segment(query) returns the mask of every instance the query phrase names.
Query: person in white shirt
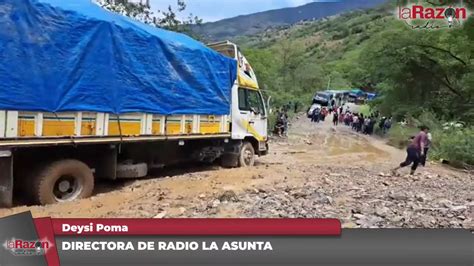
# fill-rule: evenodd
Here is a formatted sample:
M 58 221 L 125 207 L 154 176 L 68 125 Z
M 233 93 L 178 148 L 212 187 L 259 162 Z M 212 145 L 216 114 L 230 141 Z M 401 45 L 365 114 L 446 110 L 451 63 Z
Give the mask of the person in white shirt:
M 424 152 L 422 157 L 421 155 L 421 159 L 420 163 L 424 168 L 426 163 L 428 151 L 431 145 L 432 141 L 432 137 L 431 133 L 427 133 L 427 139 L 424 148 Z

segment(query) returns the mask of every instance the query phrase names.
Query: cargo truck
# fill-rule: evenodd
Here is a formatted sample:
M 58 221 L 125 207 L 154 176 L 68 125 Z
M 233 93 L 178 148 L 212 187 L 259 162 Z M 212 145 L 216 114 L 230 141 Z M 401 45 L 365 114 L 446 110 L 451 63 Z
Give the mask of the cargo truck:
M 6 26 L 0 29 L 0 122 L 0 206 L 11 206 L 15 197 L 34 204 L 50 204 L 69 201 L 92 196 L 96 179 L 144 178 L 150 169 L 190 161 L 219 162 L 225 167 L 252 167 L 256 157 L 267 154 L 267 110 L 252 67 L 236 45 L 227 41 L 206 46 L 186 36 L 151 27 L 101 9 L 87 0 L 68 1 L 52 0 L 5 0 L 1 9 L 8 13 L 0 17 L 0 23 Z

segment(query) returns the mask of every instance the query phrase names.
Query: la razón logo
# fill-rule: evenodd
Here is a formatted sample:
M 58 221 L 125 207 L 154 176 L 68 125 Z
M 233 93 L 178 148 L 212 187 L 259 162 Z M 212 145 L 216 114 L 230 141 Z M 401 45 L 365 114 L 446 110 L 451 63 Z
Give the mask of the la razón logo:
M 45 240 L 30 240 L 14 239 L 4 241 L 3 247 L 7 250 L 12 254 L 16 256 L 40 256 L 45 255 L 48 250 L 53 245 L 49 241 Z
M 463 22 L 467 20 L 470 15 L 469 9 L 462 2 L 455 5 L 445 5 L 441 3 L 437 5 L 432 5 L 434 4 L 427 1 L 423 4 L 415 3 L 417 4 L 398 5 L 397 18 L 404 21 L 409 26 L 413 29 L 423 29 L 432 30 L 456 27 L 462 25 Z

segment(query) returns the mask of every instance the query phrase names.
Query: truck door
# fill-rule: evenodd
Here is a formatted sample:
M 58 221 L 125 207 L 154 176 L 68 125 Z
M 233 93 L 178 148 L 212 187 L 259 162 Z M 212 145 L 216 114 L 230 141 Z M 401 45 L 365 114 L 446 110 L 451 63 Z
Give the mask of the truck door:
M 263 99 L 259 91 L 254 89 L 239 88 L 238 91 L 239 105 L 239 109 L 241 117 L 244 121 L 242 123 L 247 132 L 247 135 L 251 135 L 256 138 L 260 142 L 265 142 L 267 134 L 267 116 L 265 107 Z

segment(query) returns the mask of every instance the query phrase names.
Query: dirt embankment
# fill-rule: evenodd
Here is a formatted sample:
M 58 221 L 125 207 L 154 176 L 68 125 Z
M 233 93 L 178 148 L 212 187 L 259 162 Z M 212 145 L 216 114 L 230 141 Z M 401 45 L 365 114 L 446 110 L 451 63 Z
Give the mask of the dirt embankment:
M 399 177 L 392 177 L 389 170 L 405 158 L 405 152 L 386 145 L 381 141 L 354 133 L 345 126 L 332 127 L 328 120 L 321 124 L 310 123 L 305 117 L 294 121 L 288 139 L 273 139 L 270 145 L 271 152 L 268 156 L 260 158 L 256 167 L 243 169 L 224 169 L 217 166 L 189 166 L 183 169 L 169 169 L 147 179 L 117 183 L 98 183 L 95 197 L 74 202 L 45 206 L 23 206 L 10 209 L 0 209 L 0 216 L 31 210 L 34 216 L 71 217 L 138 217 L 155 218 L 188 217 L 328 217 L 340 219 L 345 227 L 413 227 L 426 228 L 455 227 L 474 228 L 472 213 L 474 206 L 472 199 L 473 173 L 448 169 L 431 162 L 426 168 L 420 168 L 415 176 L 407 176 L 408 169 Z

